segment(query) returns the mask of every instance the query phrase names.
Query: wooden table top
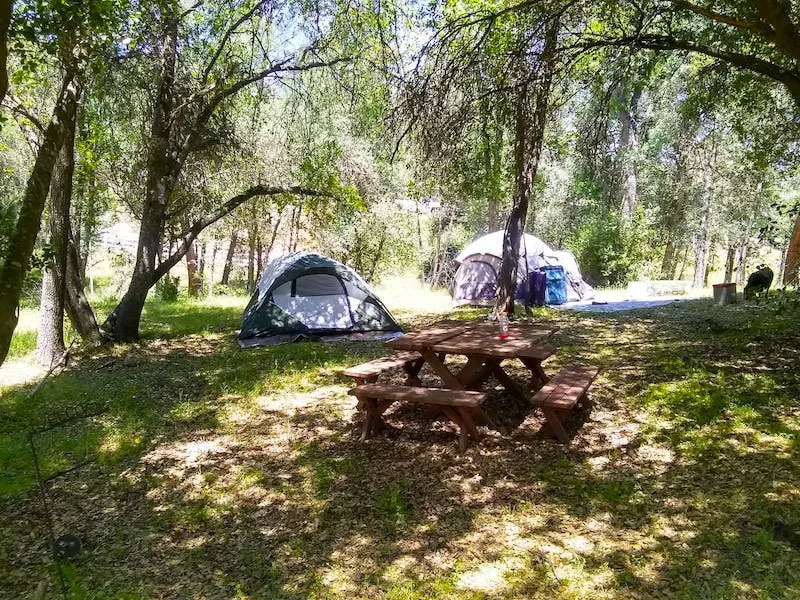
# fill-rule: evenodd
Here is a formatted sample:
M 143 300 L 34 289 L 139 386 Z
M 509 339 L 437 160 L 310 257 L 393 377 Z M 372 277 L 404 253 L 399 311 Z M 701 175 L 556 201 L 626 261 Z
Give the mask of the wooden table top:
M 416 332 L 411 332 L 386 342 L 387 347 L 397 350 L 422 350 L 431 349 L 437 352 L 444 352 L 458 354 L 481 354 L 489 356 L 512 356 L 546 339 L 559 329 L 555 327 L 548 327 L 524 321 L 511 322 L 509 326 L 509 337 L 505 339 L 498 338 L 499 328 L 497 322 L 491 321 L 471 322 L 448 320 L 437 323 L 432 326 Z
M 385 343 L 386 346 L 395 350 L 423 350 L 429 348 L 434 344 L 464 332 L 479 324 L 475 322 L 452 320 L 443 320 L 421 330 L 407 333 L 400 337 L 389 340 Z
M 512 322 L 509 326 L 508 337 L 504 339 L 499 338 L 499 325 L 495 322 L 484 322 L 477 325 L 456 335 L 436 343 L 431 346 L 432 351 L 469 355 L 480 355 L 500 357 L 512 357 L 529 348 L 539 344 L 550 337 L 557 331 L 559 327 L 548 327 L 528 322 Z

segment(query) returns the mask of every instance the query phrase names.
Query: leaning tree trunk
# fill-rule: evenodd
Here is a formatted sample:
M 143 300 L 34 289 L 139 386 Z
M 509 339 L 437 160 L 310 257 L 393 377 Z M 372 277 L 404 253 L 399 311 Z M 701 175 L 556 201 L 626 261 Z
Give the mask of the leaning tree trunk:
M 727 251 L 726 255 L 725 264 L 724 283 L 730 283 L 732 280 L 734 270 L 735 262 L 736 249 L 733 245 L 729 245 Z
M 9 240 L 6 257 L 0 270 L 0 365 L 5 360 L 18 319 L 19 300 L 29 261 L 36 241 L 57 155 L 63 143 L 65 134 L 65 124 L 73 120 L 80 91 L 72 73 L 66 73 L 63 78 L 61 91 L 54 110 L 53 116 L 45 131 L 42 144 L 37 155 L 31 175 L 27 183 L 15 228 Z
M 783 285 L 798 284 L 798 272 L 800 269 L 800 212 L 798 212 L 790 239 L 788 245 L 783 273 Z
M 12 10 L 13 0 L 0 0 L 0 101 L 1 103 L 7 93 L 8 85 L 7 62 L 8 57 L 7 44 L 7 35 L 12 16 Z
M 548 103 L 555 62 L 554 53 L 558 29 L 558 21 L 553 21 L 548 28 L 544 47 L 540 60 L 540 81 L 533 97 L 533 109 L 532 113 L 528 71 L 522 73 L 523 82 L 518 88 L 516 103 L 514 164 L 515 174 L 515 182 L 512 208 L 507 220 L 504 234 L 502 262 L 498 276 L 498 294 L 495 307 L 495 313 L 505 312 L 511 316 L 514 312 L 514 306 L 520 243 L 526 218 L 534 181 L 540 157 L 546 121 Z
M 50 213 L 49 218 L 50 244 L 53 254 L 53 260 L 43 279 L 40 307 L 40 315 L 36 355 L 38 361 L 44 365 L 52 367 L 65 352 L 64 329 L 65 284 L 67 266 L 67 258 L 70 230 L 70 213 L 73 182 L 75 133 L 77 110 L 72 115 L 72 121 L 65 123 L 65 136 L 53 172 L 50 189 Z
M 234 231 L 231 236 L 222 273 L 220 284 L 226 286 L 229 284 L 229 280 L 233 265 L 238 239 L 238 235 L 236 231 Z
M 87 261 L 80 261 L 77 248 L 70 231 L 67 247 L 67 257 L 65 285 L 65 308 L 71 323 L 84 342 L 95 344 L 102 342 L 103 337 L 92 308 L 84 293 L 84 285 L 83 270 Z
M 270 238 L 269 243 L 266 249 L 266 258 L 269 262 L 269 258 L 272 252 L 282 219 L 283 213 L 282 211 L 278 212 L 278 213 L 273 226 Z
M 139 327 L 143 308 L 150 288 L 158 281 L 157 264 L 161 256 L 163 235 L 169 201 L 176 184 L 180 168 L 177 151 L 172 142 L 172 111 L 174 102 L 177 53 L 178 23 L 177 17 L 169 15 L 166 19 L 160 54 L 160 72 L 156 98 L 153 104 L 147 158 L 144 202 L 134 271 L 127 291 L 105 322 L 104 327 L 115 341 L 133 341 L 139 339 Z

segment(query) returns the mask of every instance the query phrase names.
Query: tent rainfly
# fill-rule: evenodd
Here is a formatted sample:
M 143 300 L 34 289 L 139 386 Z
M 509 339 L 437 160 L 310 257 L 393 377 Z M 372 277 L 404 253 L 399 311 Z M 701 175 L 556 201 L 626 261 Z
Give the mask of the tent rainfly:
M 321 254 L 305 252 L 297 252 L 278 257 L 269 263 L 259 280 L 256 290 L 244 312 L 241 330 L 238 337 L 241 345 L 254 345 L 255 338 L 307 335 L 325 335 L 367 332 L 401 332 L 400 327 L 386 308 L 363 279 L 349 267 Z
M 451 291 L 454 304 L 492 305 L 496 296 L 498 285 L 498 274 L 501 266 L 504 231 L 497 231 L 481 237 L 469 244 L 455 259 L 459 266 L 454 278 Z M 563 266 L 567 279 L 567 296 L 569 301 L 586 300 L 594 297 L 594 290 L 582 278 L 578 264 L 573 254 L 566 250 L 553 250 L 542 240 L 530 234 L 523 234 L 520 245 L 520 253 L 517 271 L 517 286 L 515 296 L 521 300 L 529 297 L 529 281 L 528 274 L 545 266 Z

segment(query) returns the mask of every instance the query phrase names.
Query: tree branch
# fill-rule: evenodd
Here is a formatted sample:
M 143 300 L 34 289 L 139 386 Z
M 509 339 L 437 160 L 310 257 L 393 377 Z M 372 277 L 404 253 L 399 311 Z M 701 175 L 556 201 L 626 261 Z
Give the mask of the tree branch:
M 246 12 L 229 27 L 224 33 L 217 49 L 203 71 L 202 82 L 203 87 L 207 83 L 209 76 L 220 56 L 228 41 L 233 34 L 243 23 L 251 18 L 259 8 L 266 4 L 265 0 L 261 0 L 254 4 L 252 8 Z
M 800 58 L 800 36 L 795 25 L 781 2 L 774 0 L 751 0 L 751 2 L 756 8 L 761 18 L 768 26 L 771 34 L 770 39 L 780 48 L 788 53 L 795 58 Z
M 220 103 L 232 96 L 251 84 L 277 74 L 289 72 L 301 72 L 323 67 L 327 67 L 352 60 L 348 57 L 341 57 L 327 61 L 320 61 L 303 64 L 290 64 L 292 59 L 286 59 L 275 64 L 268 68 L 239 80 L 218 92 L 208 100 L 205 106 L 195 120 L 182 146 L 180 160 L 184 160 L 201 133 L 203 126 L 209 120 Z
M 44 133 L 45 128 L 39 119 L 35 116 L 23 105 L 21 101 L 12 95 L 9 95 L 3 102 L 9 109 L 28 120 L 40 133 Z
M 679 9 L 684 9 L 707 18 L 713 21 L 731 26 L 736 28 L 749 30 L 764 34 L 769 32 L 769 28 L 764 23 L 744 20 L 717 12 L 705 7 L 699 6 L 685 0 L 674 0 L 673 5 Z
M 601 47 L 610 47 L 627 46 L 644 49 L 670 51 L 675 50 L 684 50 L 701 54 L 724 61 L 736 67 L 742 68 L 765 76 L 784 84 L 796 103 L 800 107 L 800 72 L 773 63 L 756 56 L 724 50 L 718 50 L 700 45 L 696 43 L 671 36 L 657 35 L 624 36 L 616 39 L 599 40 L 574 46 L 572 48 L 580 48 L 585 51 Z
M 179 241 L 177 247 L 173 253 L 157 267 L 153 273 L 154 282 L 163 276 L 182 259 L 197 237 L 203 230 L 227 215 L 253 197 L 286 194 L 301 196 L 336 198 L 337 196 L 330 192 L 297 186 L 282 187 L 278 186 L 267 186 L 259 184 L 250 188 L 228 200 L 215 211 L 197 221 L 186 230 L 176 237 Z

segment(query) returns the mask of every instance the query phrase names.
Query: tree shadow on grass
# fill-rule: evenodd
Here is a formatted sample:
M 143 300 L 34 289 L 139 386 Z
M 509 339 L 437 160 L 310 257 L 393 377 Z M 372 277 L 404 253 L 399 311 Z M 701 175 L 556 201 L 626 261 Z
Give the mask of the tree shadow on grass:
M 799 390 L 781 366 L 793 347 L 777 349 L 773 362 L 756 359 L 743 370 L 737 362 L 752 341 L 700 339 L 680 323 L 703 317 L 690 313 L 615 317 L 559 316 L 558 353 L 545 367 L 549 373 L 574 360 L 602 363 L 604 370 L 591 392 L 596 405 L 566 448 L 543 437 L 537 418 L 525 418 L 507 437 L 492 432 L 460 456 L 451 427 L 421 421 L 404 407 L 388 417 L 395 430 L 364 443 L 357 442 L 360 418 L 335 370 L 383 353 L 381 344 L 302 344 L 241 352 L 224 340 L 188 340 L 182 345 L 146 344 L 104 368 L 105 358 L 88 361 L 46 386 L 46 394 L 29 407 L 20 396 L 3 396 L 3 410 L 18 429 L 29 419 L 44 419 L 101 389 L 109 392 L 114 419 L 128 419 L 142 442 L 130 452 L 77 473 L 53 486 L 58 526 L 79 532 L 87 544 L 73 571 L 88 597 L 110 597 L 123 592 L 139 597 L 281 598 L 334 597 L 586 597 L 790 597 L 797 594 L 798 550 L 781 536 L 776 524 L 798 525 L 797 415 L 788 399 Z M 3 530 L 10 534 L 0 544 L 4 585 L 16 597 L 30 592 L 47 554 L 36 497 L 30 495 L 3 501 Z M 22 553 L 7 544 L 30 538 Z

